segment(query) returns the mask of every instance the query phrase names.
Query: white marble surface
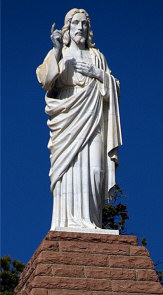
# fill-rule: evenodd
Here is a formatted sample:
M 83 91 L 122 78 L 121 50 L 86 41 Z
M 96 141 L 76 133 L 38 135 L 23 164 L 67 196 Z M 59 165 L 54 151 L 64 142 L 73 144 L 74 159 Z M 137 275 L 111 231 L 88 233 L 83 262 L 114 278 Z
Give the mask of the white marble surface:
M 45 97 L 46 101 L 46 112 L 50 117 L 47 123 L 50 129 L 50 138 L 48 146 L 51 152 L 50 158 L 51 162 L 50 176 L 51 182 L 51 192 L 53 196 L 53 209 L 51 230 L 58 228 L 70 228 L 70 232 L 74 228 L 86 228 L 89 232 L 94 231 L 96 227 L 102 228 L 102 205 L 105 199 L 109 199 L 112 188 L 115 184 L 115 171 L 118 164 L 118 154 L 117 149 L 122 143 L 119 110 L 119 82 L 111 73 L 104 56 L 95 46 L 92 39 L 93 35 L 91 29 L 89 16 L 85 10 L 73 9 L 66 14 L 64 27 L 60 30 L 52 30 L 51 38 L 54 46 L 50 51 L 43 62 L 36 70 L 38 79 L 42 86 L 47 92 Z
M 98 229 L 82 228 L 75 228 L 61 227 L 57 227 L 53 230 L 57 231 L 70 232 L 85 233 L 103 234 L 119 235 L 119 230 L 115 230 L 103 229 Z

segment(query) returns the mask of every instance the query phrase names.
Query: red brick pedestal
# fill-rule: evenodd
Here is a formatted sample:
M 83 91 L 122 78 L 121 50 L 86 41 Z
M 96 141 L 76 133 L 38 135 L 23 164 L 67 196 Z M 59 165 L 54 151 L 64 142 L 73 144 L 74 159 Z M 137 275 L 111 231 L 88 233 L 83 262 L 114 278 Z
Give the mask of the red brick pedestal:
M 21 276 L 20 282 L 15 291 L 15 295 L 84 295 L 114 295 L 159 294 L 163 294 L 163 288 L 159 282 L 156 272 L 154 270 L 154 265 L 149 256 L 149 252 L 143 247 L 137 245 L 137 237 L 133 236 L 95 234 L 59 232 L 50 231 L 46 236 L 34 254 L 24 270 Z

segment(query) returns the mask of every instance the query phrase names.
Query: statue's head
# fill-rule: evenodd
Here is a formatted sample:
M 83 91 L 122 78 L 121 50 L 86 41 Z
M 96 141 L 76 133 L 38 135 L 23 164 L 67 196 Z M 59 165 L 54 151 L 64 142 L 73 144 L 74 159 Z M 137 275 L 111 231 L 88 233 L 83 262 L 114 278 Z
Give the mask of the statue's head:
M 62 29 L 63 41 L 63 45 L 68 47 L 70 44 L 71 38 L 70 33 L 70 29 L 72 33 L 73 35 L 73 25 L 71 30 L 71 24 L 72 20 L 75 26 L 76 21 L 78 18 L 82 19 L 83 23 L 83 28 L 82 32 L 85 36 L 86 33 L 85 39 L 85 46 L 88 48 L 95 47 L 95 45 L 93 42 L 93 33 L 91 29 L 91 25 L 90 18 L 88 14 L 84 9 L 78 9 L 76 8 L 72 9 L 66 14 L 63 28 Z

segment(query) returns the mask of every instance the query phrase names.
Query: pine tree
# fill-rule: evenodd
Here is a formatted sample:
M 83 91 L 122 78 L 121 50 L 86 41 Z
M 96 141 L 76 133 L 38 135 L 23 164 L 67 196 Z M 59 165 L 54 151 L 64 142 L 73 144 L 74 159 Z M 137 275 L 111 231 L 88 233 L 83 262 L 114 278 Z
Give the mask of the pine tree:
M 125 221 L 129 218 L 127 210 L 127 205 L 122 203 L 123 202 L 119 202 L 121 198 L 124 198 L 125 196 L 123 193 L 123 191 L 119 186 L 117 183 L 114 187 L 114 189 L 112 199 L 108 204 L 108 201 L 103 209 L 103 216 L 102 220 L 103 228 L 108 229 L 113 229 L 121 231 L 119 232 L 122 233 L 125 229 Z
M 3 256 L 1 259 L 0 271 L 0 275 L 1 279 L 0 295 L 12 295 L 14 294 L 14 290 L 17 285 L 18 284 L 20 275 L 26 265 L 17 260 L 11 260 L 13 259 L 9 256 Z

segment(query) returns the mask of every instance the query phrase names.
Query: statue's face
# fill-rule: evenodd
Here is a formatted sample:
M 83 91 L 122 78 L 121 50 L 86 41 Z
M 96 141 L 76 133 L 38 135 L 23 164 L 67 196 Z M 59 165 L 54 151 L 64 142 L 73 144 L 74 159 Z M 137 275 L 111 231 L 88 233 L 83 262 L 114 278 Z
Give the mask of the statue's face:
M 86 17 L 84 13 L 76 13 L 73 17 L 71 21 L 70 28 L 70 36 L 73 41 L 77 44 L 81 43 L 85 43 L 87 38 L 88 30 L 88 26 Z

